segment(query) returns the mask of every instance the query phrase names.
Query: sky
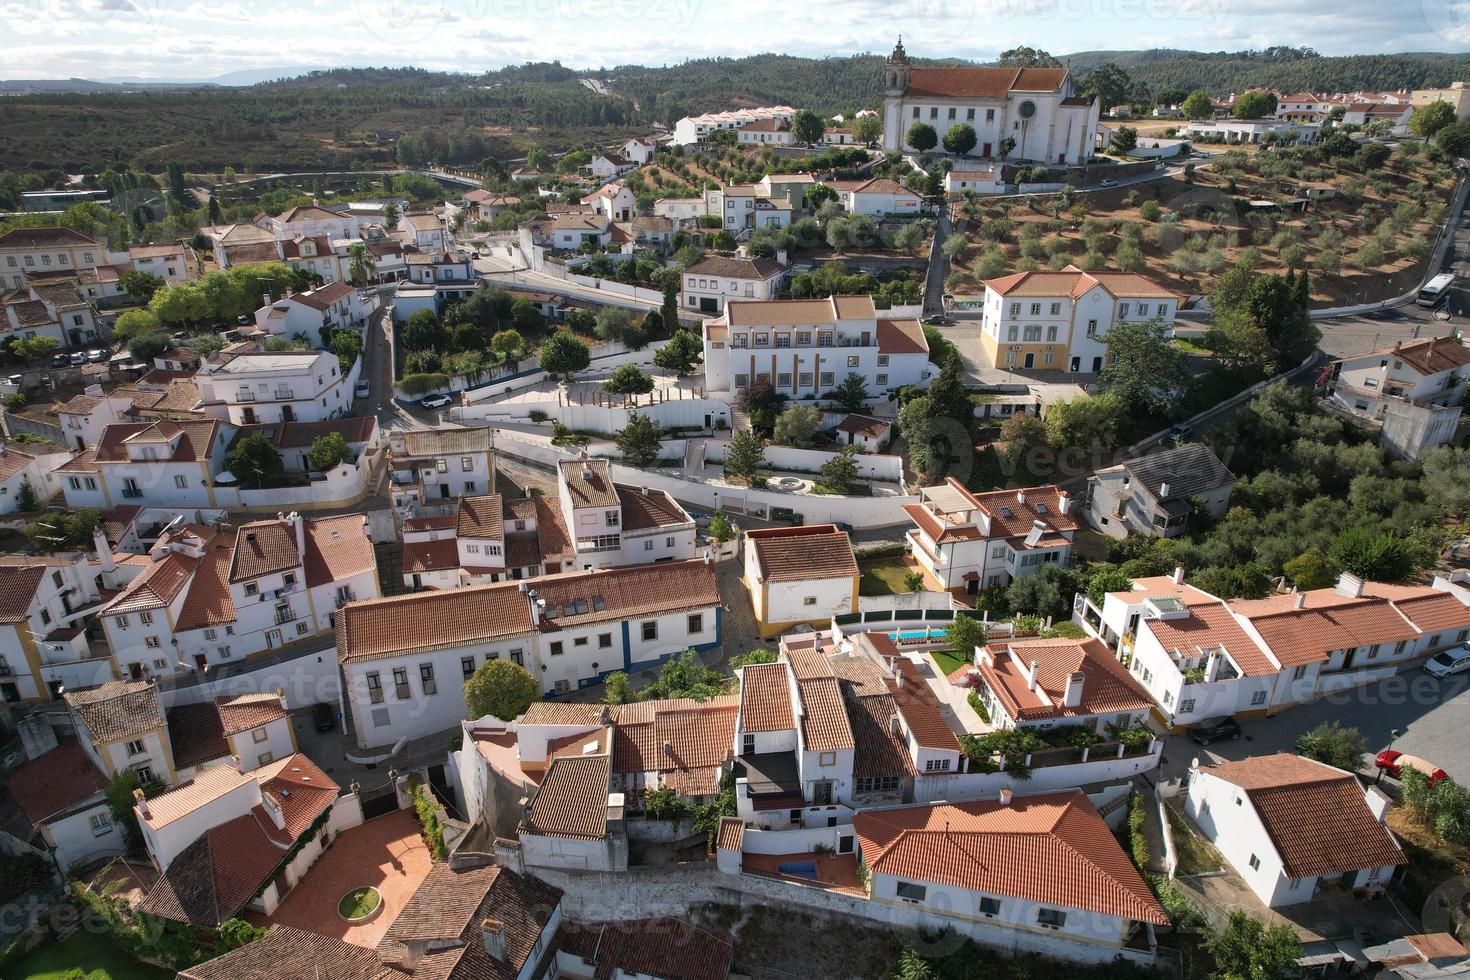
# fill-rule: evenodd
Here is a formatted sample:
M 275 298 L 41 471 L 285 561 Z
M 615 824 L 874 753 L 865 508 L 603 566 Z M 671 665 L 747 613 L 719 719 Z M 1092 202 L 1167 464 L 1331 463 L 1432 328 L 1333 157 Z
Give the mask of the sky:
M 557 60 L 573 68 L 595 68 L 629 63 L 659 65 L 705 56 L 740 56 L 775 50 L 807 57 L 889 51 L 900 32 L 911 56 L 989 58 L 1012 46 L 1030 45 L 1059 55 L 1082 50 L 1164 47 L 1215 51 L 1303 44 L 1332 55 L 1424 50 L 1470 51 L 1470 0 L 833 0 L 0 0 L 0 78 L 133 77 L 196 79 L 260 68 L 413 65 L 430 69 L 480 71 L 528 61 Z

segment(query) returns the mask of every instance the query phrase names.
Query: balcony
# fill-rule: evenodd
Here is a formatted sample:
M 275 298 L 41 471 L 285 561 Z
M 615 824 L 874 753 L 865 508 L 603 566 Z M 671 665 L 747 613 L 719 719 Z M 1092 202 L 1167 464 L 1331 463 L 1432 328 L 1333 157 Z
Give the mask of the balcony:
M 295 621 L 298 617 L 294 609 L 288 607 L 275 609 L 274 622 L 275 625 L 284 625 Z
M 335 601 L 335 608 L 340 609 L 346 604 L 350 602 L 356 601 L 357 597 L 352 590 L 345 590 L 337 595 Z

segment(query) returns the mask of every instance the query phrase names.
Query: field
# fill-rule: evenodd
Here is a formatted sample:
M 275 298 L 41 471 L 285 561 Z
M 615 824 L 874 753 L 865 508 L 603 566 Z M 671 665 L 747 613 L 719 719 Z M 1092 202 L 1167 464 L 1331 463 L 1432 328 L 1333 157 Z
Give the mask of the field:
M 64 980 L 79 970 L 86 980 L 168 980 L 174 976 L 173 972 L 132 960 L 106 937 L 82 930 L 60 943 L 46 943 L 18 965 L 6 976 L 21 980 Z
M 875 596 L 904 593 L 909 591 L 904 580 L 906 575 L 915 570 L 901 557 L 892 557 L 859 562 L 860 580 L 859 594 L 865 596 Z
M 1262 273 L 1304 267 L 1311 272 L 1313 306 L 1324 307 L 1371 301 L 1405 293 L 1419 283 L 1454 186 L 1453 171 L 1400 147 L 1384 165 L 1361 172 L 1348 168 L 1352 157 L 1326 163 L 1309 162 L 1293 151 L 1223 152 L 1189 174 L 1082 196 L 1065 209 L 1059 196 L 992 202 L 980 199 L 958 205 L 968 245 L 955 261 L 949 292 L 974 295 L 982 279 L 1034 268 L 1060 268 L 1071 262 L 1087 269 L 1139 271 L 1184 294 L 1207 293 L 1220 273 L 1244 258 Z M 1308 188 L 1335 191 L 1335 198 L 1309 200 L 1303 212 L 1278 206 L 1305 193 Z

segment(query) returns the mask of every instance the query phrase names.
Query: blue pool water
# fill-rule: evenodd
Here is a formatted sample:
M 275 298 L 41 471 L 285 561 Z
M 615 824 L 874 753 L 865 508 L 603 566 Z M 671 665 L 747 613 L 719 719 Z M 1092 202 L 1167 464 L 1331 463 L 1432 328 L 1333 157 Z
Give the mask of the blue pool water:
M 903 640 L 924 639 L 938 634 L 938 631 L 913 630 L 889 633 L 891 638 L 898 640 Z
M 817 878 L 816 865 L 814 861 L 802 861 L 778 864 L 778 871 L 783 874 L 802 877 L 814 880 Z

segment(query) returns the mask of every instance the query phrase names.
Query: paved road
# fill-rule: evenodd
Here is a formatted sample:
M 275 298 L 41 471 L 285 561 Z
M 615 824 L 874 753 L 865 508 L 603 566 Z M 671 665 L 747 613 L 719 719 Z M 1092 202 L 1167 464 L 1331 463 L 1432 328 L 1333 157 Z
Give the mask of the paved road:
M 1202 761 L 1231 760 L 1283 750 L 1293 750 L 1298 736 L 1324 722 L 1333 720 L 1358 729 L 1367 739 L 1369 754 L 1391 747 L 1432 760 L 1462 784 L 1470 783 L 1470 673 L 1439 680 L 1417 668 L 1370 685 L 1301 706 L 1272 717 L 1243 721 L 1243 738 L 1239 741 L 1214 743 L 1205 750 L 1178 736 L 1167 739 L 1161 771 L 1164 778 L 1175 778 L 1186 772 L 1193 757 Z M 1363 771 L 1372 772 L 1371 762 L 1366 763 Z
M 938 209 L 930 262 L 927 271 L 923 309 L 926 314 L 943 312 L 944 279 L 947 273 L 948 259 L 943 250 L 943 246 L 951 231 L 950 207 L 943 206 Z

